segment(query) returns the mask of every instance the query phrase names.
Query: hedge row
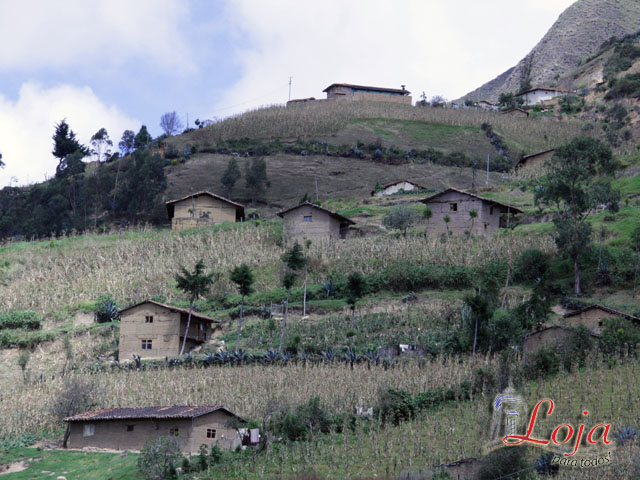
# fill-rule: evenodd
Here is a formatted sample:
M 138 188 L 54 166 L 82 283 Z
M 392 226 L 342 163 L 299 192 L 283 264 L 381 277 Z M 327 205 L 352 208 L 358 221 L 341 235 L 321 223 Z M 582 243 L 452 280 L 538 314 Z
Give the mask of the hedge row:
M 31 311 L 15 311 L 0 315 L 0 330 L 11 329 L 36 330 L 41 329 L 42 319 L 38 313 Z

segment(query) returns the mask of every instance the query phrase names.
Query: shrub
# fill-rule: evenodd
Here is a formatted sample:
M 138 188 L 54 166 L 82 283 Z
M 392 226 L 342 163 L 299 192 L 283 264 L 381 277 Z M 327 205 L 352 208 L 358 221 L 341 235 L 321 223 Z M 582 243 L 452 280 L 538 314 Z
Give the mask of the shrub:
M 519 346 L 522 342 L 524 332 L 519 317 L 512 312 L 497 309 L 489 320 L 488 329 L 488 336 L 489 346 L 492 351 L 500 351 L 514 344 Z
M 529 366 L 528 371 L 530 378 L 545 377 L 553 376 L 559 372 L 560 368 L 561 360 L 558 354 L 550 348 L 546 347 L 542 347 L 533 354 L 532 355 L 529 360 Z
M 521 253 L 516 260 L 514 264 L 514 281 L 519 282 L 533 282 L 544 276 L 549 266 L 549 260 L 548 255 L 537 249 L 528 249 Z
M 9 329 L 37 330 L 41 329 L 41 325 L 42 321 L 40 315 L 32 311 L 15 311 L 0 315 L 0 330 Z
M 398 389 L 387 389 L 379 392 L 377 404 L 374 409 L 376 415 L 380 420 L 382 424 L 389 422 L 395 425 L 408 420 L 413 416 L 414 412 L 413 398 L 408 392 Z
M 631 321 L 621 318 L 611 318 L 606 321 L 602 330 L 599 344 L 601 349 L 607 354 L 612 355 L 623 355 L 628 349 L 631 353 L 635 351 L 636 346 L 640 344 L 640 327 L 634 325 Z
M 525 448 L 504 447 L 496 450 L 483 459 L 481 468 L 478 473 L 478 479 L 483 480 L 491 480 L 499 478 L 506 478 L 512 474 L 524 470 L 529 466 L 525 457 Z
M 117 304 L 116 304 L 114 299 L 108 294 L 103 294 L 98 297 L 94 311 L 95 317 L 95 321 L 99 323 L 104 323 L 109 322 L 120 319 L 120 316 Z
M 165 480 L 177 478 L 176 467 L 182 456 L 182 454 L 178 440 L 174 437 L 168 437 L 164 436 L 147 442 L 142 450 L 138 459 L 138 469 L 146 480 Z
M 329 433 L 334 423 L 334 422 L 327 410 L 321 405 L 318 397 L 313 397 L 305 404 L 298 406 L 294 411 L 286 410 L 276 419 L 274 427 L 275 431 L 283 436 L 290 441 L 306 440 L 312 435 L 318 433 Z

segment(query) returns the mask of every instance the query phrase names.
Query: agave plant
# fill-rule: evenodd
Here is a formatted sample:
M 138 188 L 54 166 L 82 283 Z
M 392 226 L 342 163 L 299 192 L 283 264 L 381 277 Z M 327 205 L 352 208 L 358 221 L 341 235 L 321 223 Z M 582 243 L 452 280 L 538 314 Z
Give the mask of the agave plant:
M 628 426 L 622 426 L 616 430 L 613 434 L 613 436 L 618 446 L 622 446 L 633 441 L 638 434 L 638 430 L 632 427 Z
M 136 369 L 141 370 L 143 365 L 141 359 L 141 358 L 139 355 L 135 354 L 134 353 L 133 358 L 136 368 Z
M 214 362 L 215 364 L 215 356 L 213 353 L 209 352 L 207 353 L 206 353 L 202 359 L 203 364 L 208 365 L 212 365 Z
M 218 364 L 222 365 L 230 363 L 231 359 L 231 356 L 227 350 L 221 350 L 215 353 L 215 360 Z
M 272 364 L 276 362 L 279 358 L 280 356 L 277 351 L 276 351 L 272 349 L 269 350 L 263 354 L 261 358 L 263 362 Z
M 326 350 L 328 351 L 323 351 L 322 353 L 322 357 L 326 360 L 324 361 L 332 362 L 336 357 L 335 352 L 331 349 Z

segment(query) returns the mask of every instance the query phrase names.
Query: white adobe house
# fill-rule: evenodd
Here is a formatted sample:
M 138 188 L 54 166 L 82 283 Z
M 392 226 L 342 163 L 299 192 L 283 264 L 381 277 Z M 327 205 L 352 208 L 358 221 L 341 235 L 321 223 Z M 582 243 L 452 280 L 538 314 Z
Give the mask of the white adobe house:
M 426 188 L 414 182 L 406 180 L 401 180 L 382 186 L 380 190 L 371 192 L 371 195 L 378 197 L 386 196 L 401 192 L 406 192 L 422 190 L 426 190 Z
M 522 92 L 515 96 L 523 98 L 525 105 L 536 105 L 541 104 L 546 101 L 554 98 L 560 96 L 565 95 L 570 93 L 570 92 L 557 88 L 538 87 Z

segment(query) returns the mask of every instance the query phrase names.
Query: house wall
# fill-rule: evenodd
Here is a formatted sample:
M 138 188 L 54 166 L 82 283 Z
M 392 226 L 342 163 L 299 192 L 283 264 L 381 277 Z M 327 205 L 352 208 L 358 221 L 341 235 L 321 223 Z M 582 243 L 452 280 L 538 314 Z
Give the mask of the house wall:
M 592 333 L 600 334 L 602 329 L 600 322 L 607 319 L 619 317 L 618 315 L 610 313 L 597 309 L 590 309 L 578 315 L 565 318 L 567 325 L 572 326 L 585 325 Z
M 297 240 L 301 242 L 308 239 L 314 242 L 329 241 L 341 239 L 340 225 L 340 221 L 324 211 L 306 205 L 284 214 L 283 223 L 283 239 L 286 244 L 291 244 Z M 312 216 L 312 221 L 307 223 L 304 219 L 305 216 Z
M 236 207 L 224 201 L 205 195 L 201 195 L 191 199 L 186 199 L 180 202 L 174 203 L 174 216 L 172 220 L 172 230 L 180 230 L 197 226 L 212 225 L 224 222 L 236 222 Z
M 197 453 L 201 444 L 211 445 L 216 444 L 221 448 L 231 449 L 240 444 L 240 439 L 236 430 L 227 426 L 228 421 L 233 417 L 220 411 L 192 419 L 167 420 L 108 420 L 80 422 L 71 422 L 70 428 L 71 432 L 68 443 L 69 448 L 74 448 L 78 449 L 88 447 L 122 450 L 140 451 L 148 441 L 163 436 L 168 436 L 170 429 L 179 428 L 178 440 L 184 453 Z M 94 425 L 94 435 L 83 437 L 84 425 Z M 216 439 L 210 439 L 206 438 L 207 428 L 216 429 Z M 134 431 L 127 431 L 127 425 L 134 425 Z
M 531 92 L 524 95 L 523 96 L 524 101 L 525 105 L 533 105 L 540 104 L 545 101 L 556 97 L 563 94 L 560 92 L 554 92 L 544 91 L 536 90 L 538 91 Z
M 390 186 L 374 194 L 374 196 L 378 197 L 390 195 L 394 194 L 402 190 L 407 191 L 411 191 L 417 189 L 415 185 L 409 182 L 400 182 L 400 183 Z
M 539 170 L 544 165 L 546 161 L 551 159 L 555 152 L 551 151 L 543 154 L 538 155 L 529 158 L 524 162 L 518 166 L 518 171 L 530 170 L 534 169 Z
M 143 304 L 122 313 L 120 328 L 119 355 L 121 360 L 131 360 L 133 355 L 137 354 L 142 358 L 163 358 L 167 356 L 177 356 L 179 352 L 179 339 L 180 313 L 171 311 L 153 304 Z M 141 350 L 141 339 L 152 339 L 152 350 Z M 148 314 L 153 316 L 153 323 L 145 323 L 145 318 Z
M 410 96 L 391 93 L 355 90 L 348 87 L 334 87 L 327 92 L 327 99 L 336 100 L 359 101 L 378 101 L 389 102 L 410 105 L 412 105 L 412 97 Z
M 449 192 L 425 204 L 432 210 L 433 214 L 427 226 L 427 232 L 442 233 L 447 232 L 447 223 L 443 222 L 446 216 L 450 217 L 448 229 L 453 234 L 463 234 L 468 231 L 475 235 L 483 235 L 492 234 L 500 228 L 501 207 L 494 206 L 492 211 L 490 203 L 467 195 L 455 192 Z M 469 215 L 470 210 L 476 210 L 478 216 L 472 221 Z M 457 204 L 457 211 L 452 210 L 451 204 Z
M 528 336 L 524 343 L 523 350 L 524 354 L 531 355 L 543 347 L 554 348 L 563 342 L 571 333 L 569 330 L 561 328 L 550 328 L 536 333 L 534 333 Z
M 192 317 L 188 333 L 187 346 L 191 345 L 195 346 L 199 342 L 203 342 L 211 339 L 213 332 L 219 326 L 216 324 L 212 324 L 212 322 L 202 320 Z M 180 336 L 184 336 L 186 329 L 188 318 L 188 314 L 181 314 Z

